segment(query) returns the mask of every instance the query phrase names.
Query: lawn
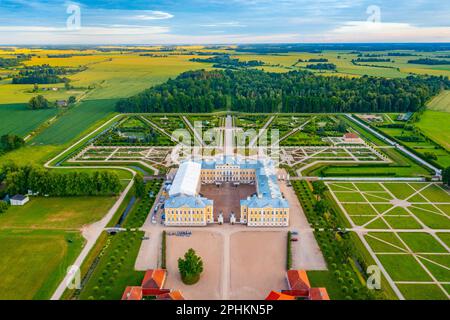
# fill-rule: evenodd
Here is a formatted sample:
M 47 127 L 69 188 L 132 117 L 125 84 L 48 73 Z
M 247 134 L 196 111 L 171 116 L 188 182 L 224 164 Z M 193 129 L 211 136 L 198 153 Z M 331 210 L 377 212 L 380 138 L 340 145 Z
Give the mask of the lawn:
M 49 299 L 64 276 L 69 265 L 74 261 L 76 256 L 80 251 L 83 245 L 84 241 L 78 232 L 32 230 L 28 231 L 22 230 L 0 230 L 0 272 L 2 276 L 0 283 L 0 300 L 45 299 Z
M 0 156 L 0 164 L 11 161 L 18 165 L 28 165 L 26 164 L 43 165 L 54 153 L 56 156 L 56 152 L 60 149 L 56 146 L 47 145 L 39 146 L 33 146 L 27 145 L 19 149 L 9 152 L 2 156 Z
M 100 220 L 113 205 L 116 200 L 116 197 L 75 197 L 71 198 L 33 198 L 24 206 L 10 207 L 5 214 L 0 215 L 0 229 L 19 228 L 39 228 L 52 229 L 59 228 L 76 230 L 87 224 Z
M 431 277 L 427 273 L 413 257 L 409 255 L 382 255 L 378 254 L 378 257 L 381 262 L 394 281 L 432 281 Z
M 398 287 L 404 296 L 408 300 L 447 300 L 447 298 L 441 289 L 437 285 L 431 284 L 419 284 L 421 285 L 413 284 L 399 284 Z
M 57 113 L 57 109 L 33 110 L 28 109 L 27 105 L 23 104 L 8 104 L 6 105 L 0 105 L 0 135 L 9 134 L 13 134 L 24 137 L 37 128 L 44 122 L 54 117 Z

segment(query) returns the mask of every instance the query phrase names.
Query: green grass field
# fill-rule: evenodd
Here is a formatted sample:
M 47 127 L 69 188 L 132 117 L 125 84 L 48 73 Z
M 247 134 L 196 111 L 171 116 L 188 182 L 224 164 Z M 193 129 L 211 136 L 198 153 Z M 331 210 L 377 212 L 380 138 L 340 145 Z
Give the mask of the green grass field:
M 18 207 L 10 207 L 6 213 L 0 215 L 0 229 L 21 228 L 68 229 L 78 230 L 84 225 L 92 223 L 101 219 L 112 206 L 116 200 L 115 197 L 75 197 L 71 198 L 32 198 L 29 203 L 24 206 Z
M 38 127 L 44 122 L 54 117 L 57 113 L 57 109 L 35 110 L 29 110 L 25 104 L 8 104 L 4 105 L 0 105 L 0 135 L 9 134 L 15 134 L 24 137 Z
M 78 232 L 72 232 L 52 230 L 2 230 L 0 232 L 0 271 L 2 275 L 0 283 L 0 300 L 6 300 L 38 299 L 40 300 L 49 299 L 66 272 L 68 268 L 82 248 L 84 241 Z

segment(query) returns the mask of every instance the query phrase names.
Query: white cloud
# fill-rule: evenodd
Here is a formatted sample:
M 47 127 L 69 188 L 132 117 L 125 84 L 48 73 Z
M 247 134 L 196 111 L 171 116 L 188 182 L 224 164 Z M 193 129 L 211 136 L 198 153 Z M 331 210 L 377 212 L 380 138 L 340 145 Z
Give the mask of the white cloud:
M 450 42 L 450 27 L 420 27 L 405 23 L 374 23 L 363 21 L 350 21 L 334 29 L 327 33 L 324 33 L 321 37 L 323 41 L 350 42 Z
M 163 20 L 170 19 L 174 17 L 175 16 L 167 12 L 159 11 L 146 11 L 141 14 L 136 15 L 128 17 L 128 18 L 136 20 L 144 21 L 155 20 Z
M 239 22 L 235 21 L 231 21 L 229 22 L 221 22 L 206 24 L 202 24 L 198 26 L 203 27 L 214 28 L 233 27 L 247 27 L 247 25 L 242 24 Z

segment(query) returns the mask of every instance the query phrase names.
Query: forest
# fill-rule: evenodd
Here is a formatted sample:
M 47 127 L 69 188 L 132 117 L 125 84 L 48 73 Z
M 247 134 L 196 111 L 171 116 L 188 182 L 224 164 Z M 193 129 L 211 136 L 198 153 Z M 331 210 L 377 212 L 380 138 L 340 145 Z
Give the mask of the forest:
M 71 74 L 82 71 L 81 69 L 71 69 L 63 67 L 56 67 L 44 64 L 40 66 L 28 66 L 20 70 L 18 74 L 13 78 L 12 83 L 15 84 L 50 84 L 68 82 L 70 80 L 62 76 L 66 75 Z
M 425 76 L 410 76 L 404 79 L 390 79 L 364 76 L 359 78 L 333 77 L 318 76 L 308 71 L 295 71 L 287 73 L 267 73 L 262 71 L 245 69 L 237 71 L 230 70 L 198 71 L 189 71 L 165 83 L 146 90 L 130 98 L 119 100 L 116 107 L 119 112 L 149 113 L 180 112 L 209 112 L 217 110 L 229 110 L 247 112 L 261 112 L 265 113 L 280 112 L 290 113 L 294 112 L 307 113 L 336 112 L 402 112 L 415 111 L 423 107 L 429 99 L 450 86 L 450 82 L 447 77 Z

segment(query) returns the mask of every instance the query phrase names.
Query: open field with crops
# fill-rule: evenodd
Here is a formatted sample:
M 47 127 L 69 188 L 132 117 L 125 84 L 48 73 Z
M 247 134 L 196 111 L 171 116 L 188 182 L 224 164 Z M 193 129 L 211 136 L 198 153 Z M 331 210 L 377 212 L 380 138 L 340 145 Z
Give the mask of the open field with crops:
M 38 127 L 44 122 L 47 121 L 57 114 L 57 109 L 35 110 L 31 110 L 24 104 L 12 104 L 10 105 L 0 105 L 0 135 L 7 134 L 15 134 L 24 137 Z
M 65 144 L 78 136 L 97 122 L 102 120 L 106 117 L 114 112 L 115 100 L 88 100 L 71 109 L 48 128 L 31 141 L 31 144 L 36 145 L 52 145 Z
M 439 111 L 450 112 L 450 90 L 446 90 L 439 95 L 433 99 L 432 99 L 428 105 L 428 109 L 435 111 Z

